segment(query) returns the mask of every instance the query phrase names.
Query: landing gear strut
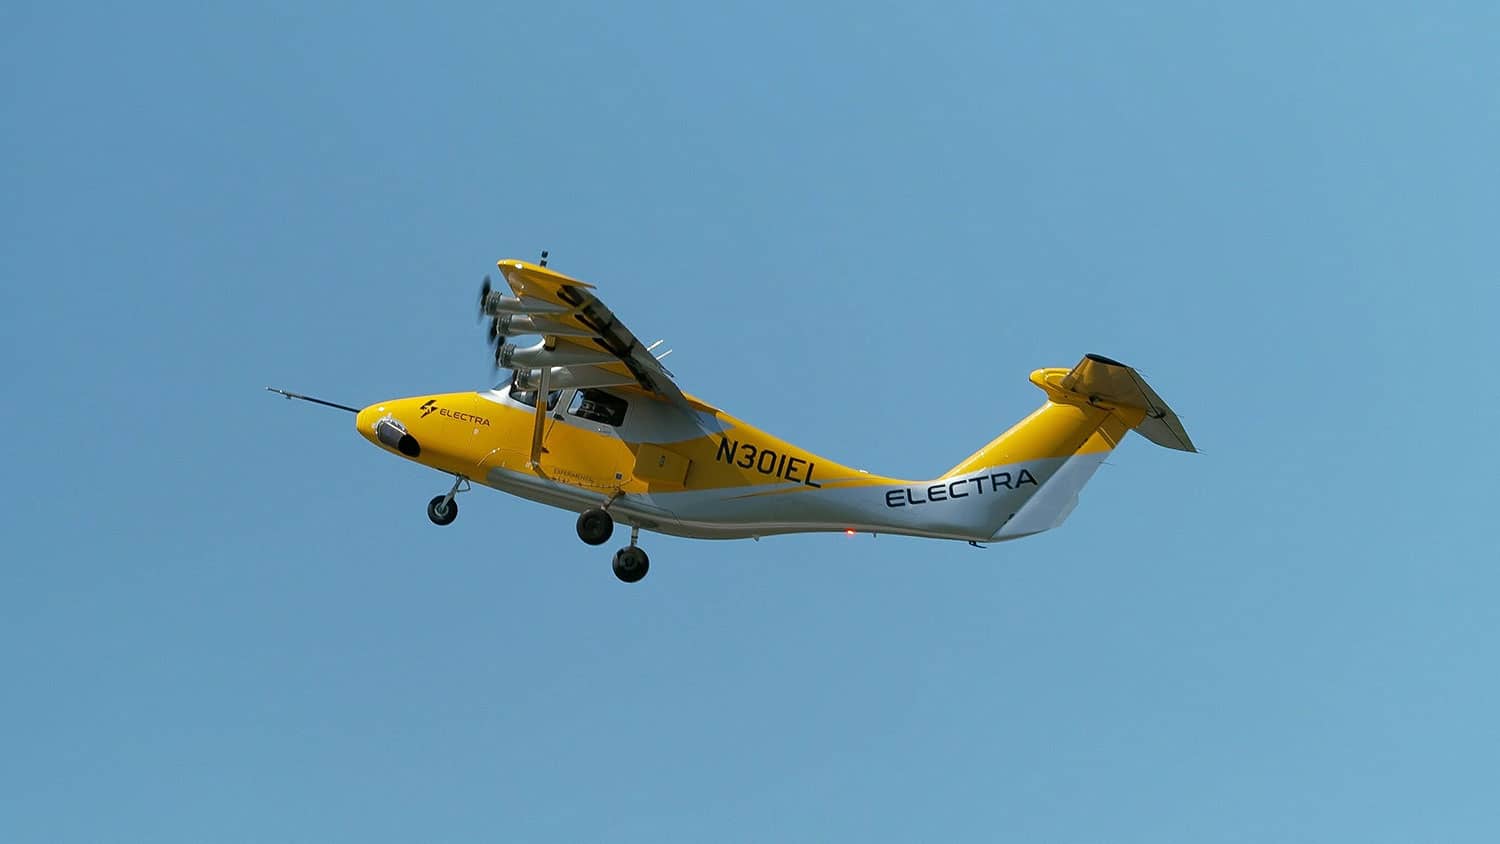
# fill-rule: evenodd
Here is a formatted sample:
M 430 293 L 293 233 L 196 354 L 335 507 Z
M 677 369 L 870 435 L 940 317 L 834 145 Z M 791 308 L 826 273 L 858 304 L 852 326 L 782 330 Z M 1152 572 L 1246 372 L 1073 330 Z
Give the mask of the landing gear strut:
M 455 476 L 455 481 L 449 492 L 431 499 L 427 506 L 427 516 L 435 525 L 444 526 L 450 524 L 456 519 L 458 512 L 458 507 L 454 498 L 458 492 L 468 491 L 470 487 L 468 479 L 462 476 Z
M 630 545 L 619 550 L 615 554 L 613 560 L 613 570 L 617 578 L 626 583 L 635 583 L 645 577 L 649 569 L 649 558 L 645 551 L 637 546 L 639 527 L 632 527 Z

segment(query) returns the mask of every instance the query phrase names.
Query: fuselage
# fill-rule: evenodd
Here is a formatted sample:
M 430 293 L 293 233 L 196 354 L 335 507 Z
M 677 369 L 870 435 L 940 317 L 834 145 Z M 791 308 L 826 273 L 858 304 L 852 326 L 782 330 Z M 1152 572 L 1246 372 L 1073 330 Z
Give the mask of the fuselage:
M 743 538 L 795 532 L 846 531 L 889 533 L 989 542 L 1025 534 L 1003 527 L 1050 476 L 1067 468 L 1068 456 L 1046 457 L 1000 466 L 987 466 L 930 481 L 909 481 L 875 475 L 817 456 L 690 397 L 694 415 L 637 390 L 558 390 L 540 423 L 540 448 L 533 462 L 532 446 L 537 430 L 536 394 L 501 383 L 496 389 L 394 399 L 366 407 L 355 419 L 360 434 L 385 449 L 429 467 L 525 498 L 576 512 L 606 505 L 617 520 L 658 532 L 700 538 Z

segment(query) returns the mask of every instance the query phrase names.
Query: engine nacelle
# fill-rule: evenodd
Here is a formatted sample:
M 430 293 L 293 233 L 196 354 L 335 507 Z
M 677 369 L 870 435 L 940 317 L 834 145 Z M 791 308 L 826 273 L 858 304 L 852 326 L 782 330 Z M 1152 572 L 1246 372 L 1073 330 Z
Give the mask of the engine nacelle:
M 549 368 L 547 378 L 547 389 L 593 388 L 619 386 L 634 384 L 635 380 L 631 376 L 614 373 L 597 366 L 564 366 Z M 540 369 L 517 371 L 516 383 L 523 390 L 540 390 Z
M 507 296 L 497 292 L 490 292 L 484 299 L 481 306 L 482 313 L 487 316 L 493 316 L 501 314 L 536 314 L 543 315 L 567 312 L 569 309 L 563 306 L 541 301 L 524 301 L 517 297 Z
M 549 349 L 544 341 L 525 348 L 518 348 L 512 344 L 504 344 L 497 350 L 496 361 L 500 367 L 517 369 L 598 364 L 617 360 L 614 355 L 601 349 L 590 349 L 571 344 Z
M 585 328 L 577 327 L 546 317 L 524 313 L 502 313 L 495 316 L 494 333 L 501 337 L 519 335 L 535 334 L 572 337 L 593 337 L 597 335 Z

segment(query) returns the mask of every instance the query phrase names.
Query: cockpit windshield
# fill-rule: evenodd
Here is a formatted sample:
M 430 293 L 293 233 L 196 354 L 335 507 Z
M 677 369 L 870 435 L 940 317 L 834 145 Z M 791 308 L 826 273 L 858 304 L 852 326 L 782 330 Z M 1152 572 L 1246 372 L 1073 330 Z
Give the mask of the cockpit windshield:
M 499 383 L 493 388 L 495 392 L 508 393 L 511 398 L 529 407 L 536 407 L 537 399 L 537 391 L 533 389 L 523 389 L 519 383 L 519 373 L 512 373 L 510 379 Z M 550 390 L 547 395 L 546 409 L 550 411 L 554 409 L 561 394 L 561 390 Z

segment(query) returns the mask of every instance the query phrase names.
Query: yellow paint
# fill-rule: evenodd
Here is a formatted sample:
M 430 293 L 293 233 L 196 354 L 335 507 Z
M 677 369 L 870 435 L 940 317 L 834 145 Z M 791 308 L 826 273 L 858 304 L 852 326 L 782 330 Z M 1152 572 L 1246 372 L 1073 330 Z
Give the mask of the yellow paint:
M 691 460 L 673 451 L 648 443 L 641 443 L 637 448 L 636 460 L 632 475 L 654 488 L 682 488 L 688 471 L 692 464 Z
M 981 468 L 1046 458 L 1061 458 L 1076 454 L 1089 454 L 1108 451 L 1116 447 L 1129 429 L 1140 423 L 1146 414 L 1139 408 L 1105 407 L 1092 403 L 1088 395 L 1062 386 L 1060 382 L 1071 370 L 1060 368 L 1047 368 L 1034 371 L 1029 380 L 1048 394 L 1048 402 L 1040 408 L 950 470 L 943 477 L 959 476 Z

